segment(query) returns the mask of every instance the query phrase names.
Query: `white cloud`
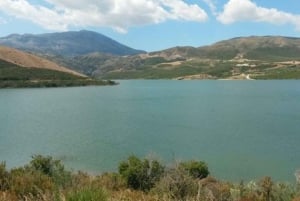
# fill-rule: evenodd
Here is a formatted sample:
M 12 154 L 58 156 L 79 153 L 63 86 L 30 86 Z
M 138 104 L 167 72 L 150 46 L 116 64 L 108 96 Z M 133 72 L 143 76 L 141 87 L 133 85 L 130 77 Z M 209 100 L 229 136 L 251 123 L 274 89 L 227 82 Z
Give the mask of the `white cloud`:
M 281 11 L 274 8 L 268 8 L 260 7 L 250 0 L 229 0 L 229 2 L 224 5 L 224 11 L 218 15 L 217 19 L 224 24 L 230 24 L 239 21 L 247 21 L 264 22 L 273 24 L 278 25 L 290 24 L 295 25 L 296 29 L 300 31 L 300 15 L 297 15 Z
M 51 8 L 40 5 L 36 5 L 30 4 L 28 0 L 0 0 L 0 11 L 1 11 L 13 16 L 31 21 L 47 29 L 54 30 L 66 30 L 71 26 L 83 27 L 88 26 L 110 27 L 120 32 L 126 32 L 128 28 L 135 26 L 160 23 L 169 20 L 180 20 L 202 22 L 208 18 L 206 12 L 196 4 L 189 4 L 182 0 L 100 0 L 45 0 L 51 7 Z
M 169 9 L 166 10 L 169 10 L 169 18 L 170 18 L 181 20 L 204 22 L 207 18 L 207 16 L 206 12 L 197 5 L 195 4 L 190 5 L 181 0 L 162 0 L 160 1 L 162 5 L 163 6 Z
M 64 19 L 58 20 L 61 16 L 56 12 L 45 7 L 39 6 L 33 6 L 30 4 L 25 0 L 1 0 L 0 3 L 0 9 L 1 11 L 14 16 L 18 18 L 21 18 L 29 20 L 39 25 L 47 27 L 48 29 L 61 30 L 65 30 L 67 29 L 67 25 L 68 24 L 64 23 Z

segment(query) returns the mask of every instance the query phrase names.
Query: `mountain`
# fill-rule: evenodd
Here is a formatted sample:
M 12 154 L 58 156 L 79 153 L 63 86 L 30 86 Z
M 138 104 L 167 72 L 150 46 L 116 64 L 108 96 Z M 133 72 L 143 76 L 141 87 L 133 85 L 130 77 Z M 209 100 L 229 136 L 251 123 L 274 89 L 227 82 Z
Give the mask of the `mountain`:
M 116 83 L 109 81 L 104 81 L 92 79 L 84 75 L 69 69 L 65 67 L 60 66 L 52 62 L 34 55 L 27 53 L 11 48 L 0 46 L 0 88 L 4 88 L 29 87 L 48 87 L 71 86 L 101 85 L 110 85 Z
M 125 57 L 110 56 L 101 54 L 85 55 L 81 55 L 68 61 L 68 65 L 92 76 L 113 79 L 131 79 L 138 78 L 155 79 L 159 78 L 176 79 L 217 79 L 221 78 L 238 79 L 249 79 L 249 76 L 258 79 L 281 79 L 300 78 L 299 68 L 300 54 L 300 38 L 285 37 L 277 36 L 252 36 L 250 37 L 242 37 L 221 41 L 211 45 L 196 48 L 194 47 L 176 47 L 164 50 Z
M 26 34 L 22 35 L 16 34 L 9 35 L 9 36 L 0 38 L 0 45 L 3 45 L 23 50 L 40 54 L 56 55 L 69 56 L 74 56 L 87 54 L 91 53 L 98 52 L 109 54 L 122 56 L 127 55 L 132 55 L 142 53 L 144 53 L 144 51 L 134 49 L 121 44 L 117 42 L 110 38 L 98 33 L 90 31 L 83 30 L 81 31 L 74 31 L 58 33 L 51 33 L 34 35 L 32 34 Z

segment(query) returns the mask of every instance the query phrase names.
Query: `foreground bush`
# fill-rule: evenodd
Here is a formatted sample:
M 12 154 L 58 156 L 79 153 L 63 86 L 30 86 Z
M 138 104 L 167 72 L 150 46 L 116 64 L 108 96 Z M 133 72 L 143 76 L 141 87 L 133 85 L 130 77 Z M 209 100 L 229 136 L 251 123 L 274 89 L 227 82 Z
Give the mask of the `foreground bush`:
M 164 166 L 161 165 L 158 161 L 154 160 L 150 161 L 146 159 L 141 160 L 135 156 L 130 156 L 126 161 L 122 161 L 119 165 L 119 171 L 120 175 L 124 178 L 126 182 L 128 187 L 135 189 L 146 191 L 150 190 L 161 177 L 164 172 Z
M 23 198 L 29 195 L 35 197 L 48 192 L 52 192 L 54 189 L 55 185 L 49 176 L 46 175 L 41 173 L 42 172 L 33 171 L 27 168 L 19 168 L 11 170 L 9 184 L 10 184 L 9 189 L 9 191 L 16 195 L 17 197 L 22 198 Z
M 6 170 L 5 162 L 0 164 L 0 191 L 5 192 L 4 197 L 10 196 L 9 200 L 14 200 L 10 197 L 14 197 L 18 200 L 29 200 L 27 199 L 40 200 L 42 196 L 52 197 L 57 193 L 56 190 L 71 185 L 71 172 L 66 171 L 60 160 L 55 160 L 51 157 L 38 155 L 32 157 L 30 163 L 22 167 L 11 169 L 10 171 Z
M 194 201 L 300 201 L 300 193 L 299 172 L 296 172 L 297 184 L 280 183 L 272 181 L 270 177 L 265 177 L 257 182 L 253 181 L 244 184 L 243 182 L 237 184 L 220 181 L 208 175 L 207 165 L 199 161 L 191 161 L 183 162 L 171 167 L 166 168 L 157 161 L 153 160 L 142 159 L 132 156 L 119 164 L 119 173 L 107 173 L 97 176 L 93 176 L 83 172 L 72 173 L 66 170 L 61 162 L 50 157 L 37 155 L 33 157 L 31 162 L 23 167 L 16 168 L 9 170 L 6 169 L 5 163 L 0 163 L 0 201 L 97 201 Z
M 188 197 L 192 197 L 197 195 L 198 187 L 198 180 L 196 180 L 191 176 L 190 176 L 186 170 L 179 165 L 174 168 L 171 168 L 167 170 L 162 178 L 157 184 L 156 186 L 153 190 L 153 192 L 160 195 L 160 197 L 166 197 L 169 199 L 177 199 L 182 200 Z
M 65 186 L 69 184 L 71 180 L 71 172 L 67 171 L 66 171 L 64 166 L 61 162 L 60 160 L 56 160 L 49 156 L 46 156 L 37 155 L 33 156 L 28 167 L 34 171 L 40 172 L 40 173 L 49 177 L 50 177 L 55 184 L 61 186 Z
M 179 164 L 181 168 L 185 169 L 189 174 L 191 176 L 194 178 L 202 179 L 207 177 L 209 174 L 208 166 L 207 166 L 205 162 L 201 161 L 197 161 L 191 160 L 192 161 L 182 162 Z

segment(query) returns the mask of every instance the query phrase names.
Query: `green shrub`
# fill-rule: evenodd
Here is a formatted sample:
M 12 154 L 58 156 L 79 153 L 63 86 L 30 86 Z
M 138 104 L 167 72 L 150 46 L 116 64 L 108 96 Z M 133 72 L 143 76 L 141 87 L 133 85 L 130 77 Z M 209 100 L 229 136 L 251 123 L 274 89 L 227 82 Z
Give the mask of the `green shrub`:
M 192 161 L 182 162 L 178 165 L 180 166 L 189 173 L 189 175 L 193 177 L 194 178 L 202 179 L 207 177 L 209 175 L 209 171 L 207 166 L 205 162 L 201 161 L 197 161 L 191 160 Z
M 65 170 L 64 166 L 61 162 L 60 160 L 55 160 L 51 157 L 50 156 L 34 155 L 36 156 L 32 156 L 32 160 L 30 161 L 30 165 L 27 167 L 35 171 L 41 172 L 41 173 L 50 177 L 56 185 L 62 186 L 66 186 L 67 184 L 71 182 L 71 174 L 70 172 Z
M 164 172 L 164 166 L 163 166 L 157 161 L 156 160 L 150 161 L 146 159 L 142 160 L 138 158 L 135 156 L 131 156 L 126 160 L 128 161 L 124 161 L 119 164 L 119 172 L 126 182 L 128 187 L 145 191 L 149 191 L 160 178 Z

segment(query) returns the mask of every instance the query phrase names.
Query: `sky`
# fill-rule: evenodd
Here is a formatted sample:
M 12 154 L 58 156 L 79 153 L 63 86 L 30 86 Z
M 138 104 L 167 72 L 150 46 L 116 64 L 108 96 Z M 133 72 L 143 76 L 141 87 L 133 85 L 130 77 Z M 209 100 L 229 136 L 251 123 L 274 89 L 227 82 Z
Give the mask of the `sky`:
M 149 51 L 153 51 L 165 49 L 176 46 L 192 46 L 197 47 L 212 44 L 218 41 L 236 37 L 258 35 L 256 36 L 273 35 L 300 37 L 300 4 L 299 0 L 0 0 L 0 38 L 14 33 L 23 34 L 27 33 L 34 34 L 70 31 L 89 30 L 101 33 L 121 43 L 134 48 Z

